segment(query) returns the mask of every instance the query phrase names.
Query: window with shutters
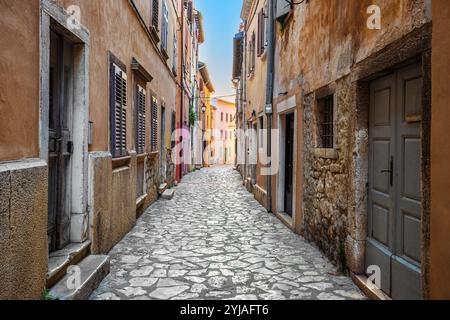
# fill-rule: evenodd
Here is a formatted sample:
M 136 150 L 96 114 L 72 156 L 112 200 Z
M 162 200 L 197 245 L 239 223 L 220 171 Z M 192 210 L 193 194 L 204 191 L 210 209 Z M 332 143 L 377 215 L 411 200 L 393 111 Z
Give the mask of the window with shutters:
M 151 152 L 157 152 L 158 150 L 158 101 L 156 97 L 152 95 L 151 104 Z
M 161 43 L 161 47 L 167 54 L 168 45 L 168 41 L 169 21 L 169 14 L 166 2 L 164 1 L 163 0 L 162 7 L 162 19 L 161 38 L 162 36 Z
M 111 152 L 113 157 L 122 157 L 127 155 L 127 148 L 126 143 L 127 133 L 126 129 L 127 113 L 127 77 L 125 71 L 115 63 L 111 63 L 110 80 L 110 114 Z
M 254 74 L 255 68 L 255 52 L 256 40 L 256 36 L 254 32 L 253 33 L 248 47 L 249 49 L 249 61 L 248 66 L 249 72 L 249 76 L 251 76 Z
M 173 136 L 176 130 L 176 112 L 172 112 L 171 125 L 171 133 Z M 171 147 L 173 149 L 174 149 L 176 145 L 176 141 L 172 140 Z
M 175 30 L 173 40 L 173 63 L 172 70 L 175 75 L 177 75 L 178 69 L 178 43 L 177 34 L 177 30 Z
M 152 25 L 158 32 L 159 30 L 159 0 L 152 0 Z
M 146 126 L 145 128 L 146 120 L 146 92 L 145 88 L 144 88 L 139 85 L 137 85 L 136 89 L 137 93 L 136 94 L 136 108 L 135 106 L 136 112 L 136 151 L 140 154 L 145 153 L 146 137 Z

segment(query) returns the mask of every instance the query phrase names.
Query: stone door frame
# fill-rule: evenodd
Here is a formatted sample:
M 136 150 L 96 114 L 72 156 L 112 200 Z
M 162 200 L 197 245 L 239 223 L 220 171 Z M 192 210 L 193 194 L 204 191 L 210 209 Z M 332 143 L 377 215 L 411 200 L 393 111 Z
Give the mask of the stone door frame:
M 296 96 L 292 96 L 284 101 L 279 103 L 278 102 L 276 118 L 278 131 L 278 137 L 279 141 L 278 146 L 278 173 L 276 177 L 276 215 L 284 223 L 293 230 L 297 229 L 301 224 L 302 212 L 296 209 L 298 201 L 297 196 L 297 176 L 299 159 L 298 152 L 298 139 L 299 117 L 299 113 L 297 109 L 297 105 Z M 285 189 L 285 148 L 286 144 L 285 133 L 286 126 L 285 121 L 287 114 L 294 114 L 294 141 L 293 180 L 293 185 L 292 218 L 287 216 L 285 213 Z
M 352 273 L 362 275 L 366 273 L 365 266 L 365 249 L 367 237 L 367 205 L 368 193 L 367 186 L 369 179 L 369 112 L 370 104 L 369 85 L 371 81 L 402 67 L 417 62 L 421 63 L 423 76 L 423 94 L 422 98 L 423 104 L 422 133 L 422 196 L 423 200 L 422 213 L 421 249 L 422 255 L 422 274 L 421 278 L 423 297 L 427 298 L 429 291 L 428 281 L 429 277 L 430 206 L 430 178 L 431 100 L 431 22 L 422 27 L 414 30 L 409 34 L 393 43 L 383 50 L 357 64 L 351 74 L 351 88 L 355 96 L 355 122 L 353 126 L 354 139 L 352 143 L 354 152 L 351 160 L 349 173 L 352 183 L 349 202 L 349 234 L 346 245 L 347 258 L 349 262 L 349 267 Z
M 50 78 L 49 74 L 50 64 L 50 28 L 54 27 L 74 44 L 74 62 L 73 111 L 71 115 L 73 120 L 72 137 L 74 147 L 71 162 L 71 182 L 69 186 L 71 197 L 71 209 L 72 207 L 70 238 L 71 242 L 82 242 L 88 239 L 88 191 L 88 173 L 89 97 L 89 50 L 90 36 L 88 30 L 80 24 L 75 27 L 71 16 L 66 10 L 50 0 L 40 0 L 40 108 L 39 131 L 39 150 L 40 158 L 48 163 L 49 127 L 49 86 Z

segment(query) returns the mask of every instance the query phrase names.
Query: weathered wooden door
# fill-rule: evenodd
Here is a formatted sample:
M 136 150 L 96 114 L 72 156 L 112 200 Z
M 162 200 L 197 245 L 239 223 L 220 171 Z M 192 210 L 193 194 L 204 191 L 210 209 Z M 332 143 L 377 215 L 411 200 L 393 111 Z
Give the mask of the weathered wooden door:
M 420 282 L 421 268 L 421 252 L 420 248 L 421 222 L 421 137 L 422 93 L 422 79 L 419 65 L 414 65 L 372 82 L 370 88 L 370 161 L 369 166 L 368 241 L 366 253 L 366 267 L 379 266 L 381 273 L 381 289 L 395 299 L 420 299 L 422 295 Z
M 285 161 L 285 213 L 292 217 L 293 213 L 293 191 L 294 157 L 294 133 L 295 129 L 294 118 L 294 114 L 287 114 L 286 117 L 286 138 Z
M 48 242 L 50 251 L 61 249 L 70 242 L 70 218 L 71 214 L 70 191 L 68 187 L 70 184 L 70 158 L 73 151 L 73 144 L 71 140 L 71 116 L 73 76 L 73 48 L 71 43 L 55 32 L 51 32 L 51 39 L 50 66 L 50 77 L 49 92 L 50 96 L 49 105 L 49 151 L 48 168 L 49 172 L 48 199 Z

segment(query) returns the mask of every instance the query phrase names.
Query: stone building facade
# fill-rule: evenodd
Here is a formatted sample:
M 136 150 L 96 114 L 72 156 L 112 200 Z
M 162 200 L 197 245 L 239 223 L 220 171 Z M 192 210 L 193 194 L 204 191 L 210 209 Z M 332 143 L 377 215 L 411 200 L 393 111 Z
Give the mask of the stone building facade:
M 172 133 L 176 127 L 179 54 L 178 38 L 181 1 L 164 0 L 76 1 L 55 0 L 11 1 L 0 2 L 0 20 L 2 49 L 0 53 L 0 65 L 11 76 L 0 84 L 2 116 L 0 120 L 0 281 L 2 285 L 0 299 L 40 299 L 45 288 L 56 287 L 70 264 L 93 265 L 98 262 L 93 271 L 104 275 L 110 266 L 105 254 L 134 226 L 136 219 L 175 179 L 175 168 L 172 159 Z
M 342 271 L 349 270 L 357 283 L 364 287 L 364 278 L 374 266 L 381 269 L 381 290 L 369 293 L 373 296 L 397 298 L 431 298 L 437 287 L 432 285 L 433 273 L 449 263 L 448 258 L 444 261 L 432 253 L 433 230 L 429 223 L 434 214 L 430 205 L 433 200 L 431 173 L 434 163 L 430 155 L 431 131 L 436 120 L 432 118 L 431 96 L 432 92 L 431 70 L 432 66 L 432 2 L 427 0 L 394 1 L 359 1 L 304 1 L 292 6 L 285 0 L 271 0 L 274 22 L 274 74 L 272 127 L 277 130 L 277 138 L 272 143 L 271 154 L 278 154 L 271 162 L 277 173 L 272 173 L 270 193 L 272 211 L 293 230 L 318 245 L 327 256 L 337 264 Z M 243 100 L 247 108 L 252 98 L 252 81 L 266 81 L 266 74 L 257 79 L 241 76 L 239 87 L 244 89 Z M 244 57 L 236 57 L 248 70 L 253 53 L 249 51 L 249 34 L 246 29 Z M 243 1 L 243 12 L 251 7 L 253 1 Z M 449 286 L 439 288 L 441 294 L 450 290 Z M 445 5 L 436 0 L 436 7 Z M 243 121 L 253 120 L 250 114 Z M 252 150 L 251 141 L 246 150 Z

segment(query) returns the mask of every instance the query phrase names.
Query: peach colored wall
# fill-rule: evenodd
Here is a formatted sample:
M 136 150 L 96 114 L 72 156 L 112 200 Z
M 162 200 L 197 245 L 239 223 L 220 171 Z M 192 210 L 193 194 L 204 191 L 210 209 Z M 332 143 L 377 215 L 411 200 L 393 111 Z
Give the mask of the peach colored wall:
M 320 0 L 306 2 L 295 7 L 293 16 L 286 26 L 284 31 L 278 28 L 276 60 L 276 80 L 275 97 L 280 93 L 292 90 L 301 85 L 304 92 L 308 93 L 350 73 L 350 68 L 354 63 L 358 63 L 395 40 L 399 39 L 415 28 L 421 26 L 427 21 L 426 12 L 426 0 L 404 0 L 400 1 L 384 0 L 375 1 L 371 0 Z M 367 25 L 368 16 L 367 8 L 374 3 L 380 6 L 381 12 L 381 30 L 368 30 Z
M 130 64 L 134 56 L 152 75 L 154 79 L 147 89 L 155 93 L 160 101 L 164 101 L 168 111 L 176 107 L 176 83 L 170 70 L 172 66 L 172 40 L 176 25 L 176 12 L 171 0 L 167 2 L 172 20 L 170 29 L 167 67 L 151 43 L 128 0 L 103 1 L 105 0 L 57 0 L 57 3 L 65 7 L 72 5 L 79 5 L 81 9 L 81 23 L 89 30 L 91 38 L 90 49 L 90 118 L 94 123 L 93 144 L 89 151 L 109 150 L 109 80 L 108 49 L 127 66 L 128 80 L 132 79 Z M 39 0 L 2 0 L 2 6 L 0 24 L 2 49 L 0 53 L 0 66 L 3 72 L 9 76 L 0 83 L 0 160 L 14 160 L 24 158 L 38 157 L 39 151 Z M 133 109 L 130 102 L 128 110 L 128 150 L 134 149 L 134 122 Z M 137 0 L 137 5 L 142 11 L 143 18 L 149 20 L 149 5 L 144 0 Z M 128 100 L 132 101 L 133 90 L 128 90 Z M 147 136 L 149 146 L 150 136 L 148 131 Z
M 450 60 L 449 56 L 450 48 L 450 39 L 449 35 L 450 25 L 450 8 L 448 0 L 433 0 L 432 4 L 433 26 L 432 85 L 432 121 L 431 128 L 432 132 L 431 143 L 431 205 L 430 284 L 430 298 L 435 299 L 450 299 L 450 203 L 449 199 L 450 187 L 450 170 L 449 166 L 450 152 L 450 141 L 447 136 L 450 116 L 450 92 L 449 88 L 450 78 Z
M 0 41 L 1 45 L 0 54 L 0 69 L 3 75 L 0 85 L 0 160 L 14 160 L 26 158 L 35 158 L 39 156 L 39 47 L 39 0 L 2 0 L 0 4 Z
M 246 113 L 247 119 L 251 117 L 253 109 L 257 114 L 264 111 L 265 103 L 266 99 L 264 94 L 260 94 L 265 92 L 267 79 L 267 54 L 260 57 L 257 56 L 256 45 L 257 47 L 258 23 L 258 13 L 264 6 L 264 1 L 258 1 L 254 0 L 252 3 L 252 8 L 249 15 L 246 27 L 247 39 L 247 56 L 248 54 L 248 49 L 252 34 L 254 31 L 256 37 L 255 50 L 255 68 L 254 75 L 250 76 L 248 72 L 248 66 L 246 66 L 247 70 L 247 104 Z M 249 58 L 247 58 L 247 63 L 249 62 Z
M 155 49 L 130 4 L 128 0 L 118 0 L 105 2 L 105 0 L 57 0 L 59 4 L 65 7 L 72 5 L 79 5 L 81 9 L 81 23 L 89 30 L 91 38 L 90 49 L 90 120 L 94 122 L 94 129 L 93 144 L 89 151 L 100 151 L 109 150 L 110 146 L 109 127 L 109 76 L 108 50 L 127 66 L 127 75 L 129 80 L 127 126 L 128 131 L 127 144 L 127 150 L 133 150 L 135 143 L 134 116 L 132 102 L 134 83 L 132 71 L 130 65 L 134 56 L 155 79 L 147 86 L 148 92 L 154 92 L 160 103 L 164 101 L 167 109 L 165 114 L 170 116 L 170 111 L 175 109 L 176 103 L 176 83 L 171 73 L 172 61 L 171 56 L 167 61 L 167 67 Z M 172 15 L 172 26 L 169 32 L 169 55 L 172 54 L 173 27 L 176 21 L 175 10 L 167 2 Z M 144 20 L 150 18 L 146 12 L 149 7 L 138 0 L 137 5 L 141 9 Z M 149 103 L 148 104 L 147 128 L 150 126 Z M 147 146 L 150 146 L 150 133 L 147 129 Z M 170 120 L 165 122 L 170 124 Z M 149 19 L 146 23 L 150 23 Z

